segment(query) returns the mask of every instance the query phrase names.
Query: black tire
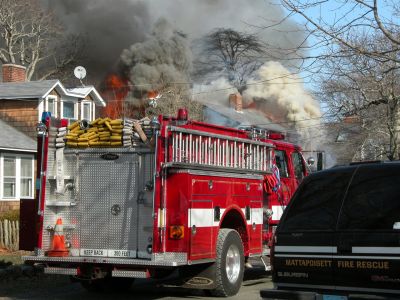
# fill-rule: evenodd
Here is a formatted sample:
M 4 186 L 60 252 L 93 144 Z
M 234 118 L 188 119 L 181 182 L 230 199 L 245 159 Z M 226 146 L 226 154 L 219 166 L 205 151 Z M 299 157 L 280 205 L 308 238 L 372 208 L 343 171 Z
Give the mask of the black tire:
M 238 232 L 232 229 L 224 229 L 219 230 L 217 245 L 217 255 L 215 264 L 216 270 L 216 288 L 211 291 L 211 294 L 215 296 L 222 297 L 232 296 L 238 293 L 243 281 L 244 265 L 244 253 L 242 241 Z M 234 268 L 227 267 L 227 260 L 229 264 L 234 266 Z M 228 258 L 228 251 L 230 255 L 234 254 L 234 257 Z

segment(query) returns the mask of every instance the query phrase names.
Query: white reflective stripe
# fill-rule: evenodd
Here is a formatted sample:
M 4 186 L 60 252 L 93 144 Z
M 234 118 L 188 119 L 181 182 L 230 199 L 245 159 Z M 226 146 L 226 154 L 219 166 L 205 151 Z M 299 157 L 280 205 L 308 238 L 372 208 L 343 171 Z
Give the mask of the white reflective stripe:
M 251 225 L 254 223 L 257 225 L 263 224 L 263 208 L 251 208 L 250 211 L 250 220 L 247 220 L 247 225 Z M 243 215 L 246 216 L 246 208 L 242 208 Z
M 293 254 L 276 254 L 273 256 L 278 257 L 294 257 L 299 258 L 297 257 L 304 258 L 321 258 L 342 259 L 364 259 L 391 260 L 400 260 L 400 257 L 386 256 L 356 256 L 342 255 L 344 256 L 332 254 L 334 255 L 317 255 L 313 254 L 309 255 Z
M 278 252 L 296 252 L 305 253 L 309 252 L 314 253 L 337 253 L 337 247 L 325 246 L 275 246 L 275 253 Z
M 275 252 L 274 257 L 279 257 L 290 258 L 288 257 L 295 258 L 332 258 L 332 255 L 314 255 L 316 254 L 308 255 L 294 254 L 276 254 Z
M 214 221 L 214 208 L 193 208 L 189 209 L 188 216 L 188 223 L 190 228 L 194 225 L 197 227 L 211 227 L 219 225 L 219 221 Z M 251 216 L 250 220 L 247 220 L 247 224 L 251 226 L 254 222 L 257 225 L 263 224 L 263 208 L 251 208 Z M 220 208 L 220 216 L 222 217 L 226 209 Z M 245 215 L 246 208 L 242 208 L 243 215 Z
M 165 216 L 166 210 L 164 209 L 159 208 L 158 211 L 157 221 L 158 227 L 162 228 L 165 227 Z
M 272 212 L 273 212 L 272 216 L 272 220 L 275 221 L 279 221 L 282 215 L 284 210 L 287 207 L 285 206 L 272 206 Z
M 352 247 L 352 253 L 359 253 L 378 254 L 376 255 L 385 254 L 400 254 L 400 247 Z
M 250 224 L 256 223 L 254 224 L 259 225 L 263 224 L 263 208 L 251 208 L 251 220 Z M 248 223 L 249 225 L 249 220 Z
M 56 193 L 59 194 L 63 195 L 64 193 L 64 169 L 63 165 L 64 155 L 64 148 L 58 148 L 56 151 Z
M 56 224 L 54 228 L 54 234 L 62 235 L 63 233 L 63 227 L 65 227 L 61 224 L 60 226 L 60 224 Z
M 190 209 L 189 208 L 188 217 L 188 223 L 190 228 L 194 225 L 197 227 L 211 227 L 220 225 L 218 221 L 214 221 L 214 209 L 212 208 L 201 209 L 201 208 L 194 208 Z M 222 209 L 221 208 L 221 217 L 223 213 Z

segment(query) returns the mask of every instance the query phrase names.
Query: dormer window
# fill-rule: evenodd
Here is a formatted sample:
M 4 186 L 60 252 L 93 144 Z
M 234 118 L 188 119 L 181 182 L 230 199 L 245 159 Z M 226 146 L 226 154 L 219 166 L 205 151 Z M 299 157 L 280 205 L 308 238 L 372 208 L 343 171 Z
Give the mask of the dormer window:
M 89 101 L 82 101 L 81 104 L 81 119 L 90 120 L 91 122 L 92 118 L 92 103 Z
M 51 113 L 51 116 L 56 118 L 58 117 L 57 112 L 57 97 L 55 96 L 48 96 L 45 101 L 45 111 L 47 111 Z
M 67 101 L 63 100 L 61 103 L 61 117 L 65 119 L 77 119 L 76 114 L 76 110 L 75 103 L 71 101 Z

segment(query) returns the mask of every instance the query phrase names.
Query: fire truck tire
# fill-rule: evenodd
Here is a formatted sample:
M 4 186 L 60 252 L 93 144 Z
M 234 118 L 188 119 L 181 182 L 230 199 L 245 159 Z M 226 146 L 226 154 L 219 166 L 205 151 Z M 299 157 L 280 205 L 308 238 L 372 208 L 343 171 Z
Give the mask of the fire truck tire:
M 244 253 L 242 241 L 238 232 L 232 229 L 226 229 L 224 228 L 219 230 L 217 243 L 216 271 L 216 288 L 211 291 L 211 295 L 222 297 L 232 296 L 238 293 L 243 280 L 244 266 Z

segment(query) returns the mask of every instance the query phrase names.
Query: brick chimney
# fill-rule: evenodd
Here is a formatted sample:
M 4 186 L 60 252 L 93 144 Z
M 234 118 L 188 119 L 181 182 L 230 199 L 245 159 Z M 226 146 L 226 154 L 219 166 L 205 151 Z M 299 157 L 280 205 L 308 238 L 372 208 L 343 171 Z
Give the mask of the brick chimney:
M 2 67 L 2 75 L 3 81 L 4 83 L 9 82 L 25 82 L 26 80 L 26 67 L 20 65 L 12 64 L 3 64 Z
M 343 123 L 350 124 L 360 123 L 360 118 L 358 116 L 354 115 L 349 115 L 351 116 L 347 116 L 343 119 Z
M 229 103 L 230 107 L 232 107 L 238 112 L 242 112 L 243 103 L 242 102 L 242 96 L 238 93 L 234 94 L 230 94 L 229 97 Z

